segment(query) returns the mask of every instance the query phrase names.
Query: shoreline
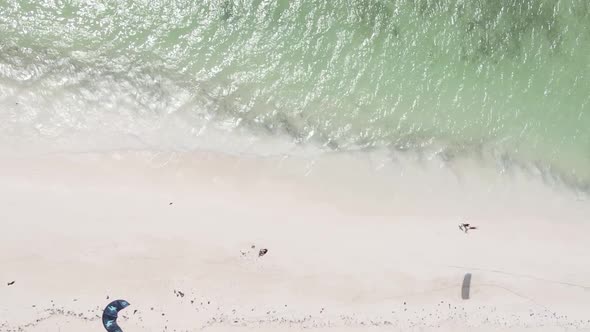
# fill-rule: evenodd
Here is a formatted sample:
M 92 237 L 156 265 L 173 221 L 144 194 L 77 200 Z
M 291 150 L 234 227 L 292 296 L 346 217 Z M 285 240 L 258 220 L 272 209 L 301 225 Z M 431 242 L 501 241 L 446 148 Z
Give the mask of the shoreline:
M 106 155 L 94 154 L 2 160 L 4 169 L 0 177 L 0 198 L 6 206 L 0 213 L 0 224 L 3 228 L 0 279 L 0 330 L 51 331 L 100 330 L 102 310 L 110 300 L 121 298 L 131 302 L 119 322 L 124 331 L 200 330 L 235 331 L 363 330 L 372 325 L 376 330 L 409 329 L 467 331 L 505 330 L 518 331 L 533 327 L 537 330 L 558 331 L 568 328 L 590 329 L 590 317 L 583 307 L 590 299 L 590 269 L 585 264 L 590 258 L 585 237 L 590 204 L 561 189 L 551 188 L 525 175 L 502 177 L 490 173 L 460 175 L 432 163 L 422 167 L 402 163 L 382 165 L 345 154 L 314 159 L 234 157 L 208 153 L 161 156 L 120 152 Z M 461 300 L 461 286 L 465 273 L 473 274 L 469 300 Z M 466 235 L 456 228 L 463 219 L 480 228 Z M 257 257 L 257 249 L 268 248 L 268 255 Z

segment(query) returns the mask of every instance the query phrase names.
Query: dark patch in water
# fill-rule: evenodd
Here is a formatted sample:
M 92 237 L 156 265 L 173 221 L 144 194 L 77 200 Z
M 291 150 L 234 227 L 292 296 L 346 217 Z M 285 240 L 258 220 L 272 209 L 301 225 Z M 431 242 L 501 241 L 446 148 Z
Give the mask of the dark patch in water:
M 461 54 L 461 60 L 477 63 L 487 58 L 513 58 L 522 55 L 523 43 L 533 32 L 541 31 L 553 51 L 558 51 L 562 41 L 561 25 L 557 15 L 557 2 L 551 1 L 518 0 L 476 1 L 461 3 L 455 1 L 425 0 L 416 1 L 414 10 L 424 19 L 429 21 L 446 17 L 453 17 L 458 31 L 458 37 L 463 39 Z M 588 15 L 588 5 L 575 5 L 577 17 L 583 18 Z
M 221 19 L 225 21 L 227 21 L 231 19 L 233 15 L 234 10 L 233 5 L 233 1 L 225 0 L 221 5 Z

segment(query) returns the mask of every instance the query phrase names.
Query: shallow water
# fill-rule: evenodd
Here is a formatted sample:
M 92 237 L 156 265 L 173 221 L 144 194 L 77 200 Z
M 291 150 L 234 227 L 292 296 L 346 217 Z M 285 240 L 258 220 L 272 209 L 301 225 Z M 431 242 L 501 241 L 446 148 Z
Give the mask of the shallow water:
M 502 169 L 511 165 L 523 165 L 563 178 L 570 184 L 585 187 L 590 181 L 590 8 L 585 0 L 555 1 L 513 0 L 463 2 L 449 0 L 391 1 L 107 1 L 100 5 L 91 1 L 26 1 L 8 0 L 0 3 L 0 142 L 4 147 L 39 144 L 56 149 L 86 150 L 144 148 L 172 150 L 216 149 L 221 151 L 267 153 L 291 153 L 302 145 L 340 151 L 375 148 L 433 154 L 447 161 L 461 157 L 481 159 Z

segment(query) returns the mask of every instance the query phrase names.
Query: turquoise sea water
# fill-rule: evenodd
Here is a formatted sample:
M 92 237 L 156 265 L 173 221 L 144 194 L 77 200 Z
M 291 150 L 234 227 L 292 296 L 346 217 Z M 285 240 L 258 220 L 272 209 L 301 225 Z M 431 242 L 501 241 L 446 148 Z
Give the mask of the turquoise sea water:
M 395 151 L 433 151 L 444 158 L 492 156 L 490 160 L 532 165 L 583 187 L 590 183 L 590 4 L 584 0 L 508 0 L 486 1 L 433 0 L 231 1 L 37 1 L 3 0 L 0 4 L 0 133 L 5 144 L 20 140 L 61 140 L 90 137 L 98 132 L 138 137 L 157 132 L 149 141 L 174 137 L 185 141 L 203 134 L 203 127 L 212 126 L 283 136 L 302 144 L 318 144 L 330 150 L 385 148 Z

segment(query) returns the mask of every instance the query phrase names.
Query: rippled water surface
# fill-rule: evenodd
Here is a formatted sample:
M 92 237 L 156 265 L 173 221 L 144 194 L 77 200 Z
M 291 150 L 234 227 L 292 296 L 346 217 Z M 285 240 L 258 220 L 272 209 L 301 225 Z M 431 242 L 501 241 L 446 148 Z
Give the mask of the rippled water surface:
M 436 151 L 445 157 L 490 155 L 494 159 L 536 165 L 581 184 L 590 182 L 590 6 L 587 1 L 498 0 L 494 1 L 411 0 L 295 1 L 31 1 L 7 0 L 0 2 L 0 130 L 2 141 L 87 139 L 100 132 L 108 136 L 129 136 L 156 146 L 161 141 L 184 146 L 213 126 L 229 132 L 238 130 L 290 137 L 295 142 L 323 145 L 328 149 L 343 150 L 378 147 L 396 150 Z

